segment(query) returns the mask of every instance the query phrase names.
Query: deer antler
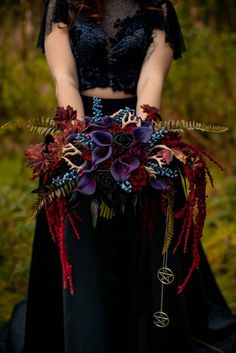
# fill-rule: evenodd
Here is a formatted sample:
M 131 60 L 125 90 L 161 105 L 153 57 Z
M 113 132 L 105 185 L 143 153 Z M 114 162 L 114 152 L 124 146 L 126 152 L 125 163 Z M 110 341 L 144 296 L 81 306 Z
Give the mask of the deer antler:
M 144 167 L 148 173 L 150 177 L 156 177 L 157 173 L 154 169 L 150 167 L 144 166 Z
M 78 155 L 82 156 L 82 152 L 73 145 L 74 144 L 68 143 L 62 150 L 63 155 L 64 157 L 66 156 L 70 156 L 68 155 L 73 156 Z
M 112 113 L 111 118 L 114 118 L 123 110 L 121 109 L 119 110 L 113 114 Z
M 156 161 L 160 167 L 161 168 L 166 165 L 168 164 L 164 161 L 163 157 L 151 156 L 153 157 L 149 157 L 148 159 L 152 159 Z
M 138 127 L 142 126 L 141 125 L 141 121 L 140 118 L 139 118 L 131 113 L 129 113 L 127 118 L 127 114 L 126 114 L 123 116 L 121 122 L 122 120 L 122 128 L 123 128 L 130 124 L 134 124 Z
M 165 145 L 157 145 L 151 150 L 153 151 L 157 149 L 161 150 L 159 152 L 157 151 L 155 156 L 149 157 L 149 159 L 152 159 L 156 161 L 161 168 L 166 165 L 170 163 L 172 161 L 174 154 L 174 152 L 169 148 Z M 163 151 L 167 151 L 168 152 L 163 152 Z
M 73 145 L 74 144 L 68 143 L 62 150 L 63 155 L 62 157 L 66 162 L 69 165 L 70 169 L 74 169 L 79 173 L 81 169 L 82 169 L 84 165 L 79 165 L 81 166 L 76 165 L 68 158 L 66 157 L 71 156 L 75 156 L 77 155 L 82 156 L 82 152 Z
M 67 158 L 63 156 L 62 158 L 65 160 L 68 165 L 69 165 L 70 169 L 75 169 L 77 172 L 78 174 L 82 168 L 83 168 L 85 163 L 84 163 L 81 165 L 80 166 L 76 165 L 73 163 Z

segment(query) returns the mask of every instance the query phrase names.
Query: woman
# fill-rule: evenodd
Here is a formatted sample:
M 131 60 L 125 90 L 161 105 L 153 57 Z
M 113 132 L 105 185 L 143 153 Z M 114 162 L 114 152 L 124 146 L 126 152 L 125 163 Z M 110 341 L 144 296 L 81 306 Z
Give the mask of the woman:
M 96 227 L 92 227 L 91 212 L 91 199 L 87 197 L 80 198 L 75 206 L 82 221 L 76 223 L 80 234 L 80 241 L 76 238 L 70 225 L 66 224 L 65 235 L 68 256 L 73 268 L 74 294 L 68 289 L 63 289 L 61 268 L 58 247 L 51 239 L 43 210 L 37 220 L 29 287 L 24 353 L 50 352 L 65 353 L 158 353 L 178 351 L 183 353 L 220 351 L 233 352 L 232 344 L 219 342 L 218 349 L 214 344 L 214 330 L 208 332 L 208 310 L 212 312 L 213 304 L 209 305 L 207 301 L 214 301 L 224 309 L 213 306 L 218 316 L 223 309 L 228 313 L 228 308 L 217 287 L 202 252 L 202 271 L 196 271 L 181 295 L 177 295 L 177 286 L 186 274 L 186 268 L 191 260 L 188 253 L 169 256 L 168 267 L 172 270 L 162 278 L 156 276 L 156 272 L 162 268 L 163 257 L 161 253 L 165 222 L 159 193 L 148 193 L 142 197 L 142 214 L 138 213 L 133 197 L 127 198 L 124 212 L 120 212 L 112 219 L 98 218 Z M 111 114 L 122 108 L 128 107 L 136 110 L 136 115 L 145 120 L 146 116 L 141 107 L 146 104 L 160 109 L 164 82 L 170 68 L 172 60 L 180 57 L 184 47 L 181 31 L 174 8 L 170 1 L 148 0 L 92 0 L 82 1 L 51 0 L 47 2 L 38 44 L 44 51 L 50 72 L 55 83 L 58 106 L 72 106 L 77 112 L 77 118 L 83 121 L 84 116 L 93 114 L 93 96 L 101 98 L 104 114 Z M 184 195 L 181 188 L 177 187 L 178 205 L 184 203 Z M 204 277 L 208 270 L 207 288 Z M 151 229 L 152 237 L 146 236 Z

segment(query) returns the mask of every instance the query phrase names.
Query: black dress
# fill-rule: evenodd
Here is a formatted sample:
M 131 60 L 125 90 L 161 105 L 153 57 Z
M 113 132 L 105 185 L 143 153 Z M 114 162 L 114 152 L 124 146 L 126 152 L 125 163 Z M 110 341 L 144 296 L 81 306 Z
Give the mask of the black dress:
M 70 223 L 66 221 L 65 230 L 65 238 L 68 257 L 73 269 L 74 294 L 67 288 L 63 288 L 63 278 L 58 247 L 51 237 L 43 208 L 37 218 L 33 250 L 27 303 L 26 324 L 23 353 L 40 353 L 44 351 L 62 353 L 169 353 L 176 351 L 187 353 L 236 352 L 236 319 L 232 315 L 216 283 L 200 243 L 201 267 L 194 272 L 183 292 L 177 295 L 179 285 L 186 275 L 192 260 L 190 252 L 177 251 L 173 256 L 173 248 L 169 248 L 169 256 L 164 258 L 162 252 L 166 221 L 162 208 L 160 191 L 148 191 L 139 195 L 139 202 L 135 201 L 132 195 L 126 197 L 124 210 L 119 210 L 112 219 L 98 218 L 96 227 L 92 227 L 91 210 L 92 197 L 80 196 L 70 204 L 71 216 L 75 209 L 82 220 L 74 219 L 80 235 L 80 241 L 76 237 Z M 104 22 L 103 26 L 90 21 L 84 16 L 78 17 L 70 33 L 72 49 L 77 62 L 79 78 L 83 88 L 110 86 L 131 93 L 135 92 L 143 58 L 151 41 L 152 29 L 159 28 L 166 31 L 166 39 L 174 49 L 174 57 L 179 58 L 184 47 L 180 29 L 174 8 L 169 1 L 149 1 L 150 5 L 156 7 L 159 11 L 140 11 L 133 2 L 120 0 L 107 2 L 107 11 L 117 5 L 123 12 L 123 19 L 118 21 L 113 39 L 107 37 L 108 22 Z M 65 0 L 53 0 L 48 2 L 38 44 L 43 50 L 43 39 L 46 28 L 49 34 L 52 21 L 68 23 L 67 4 Z M 136 98 L 102 100 L 103 114 L 110 114 L 124 107 L 136 108 Z M 176 179 L 176 208 L 180 208 L 185 199 L 180 181 Z M 92 98 L 82 97 L 86 115 L 92 115 Z M 175 235 L 179 234 L 181 224 L 175 223 Z M 167 273 L 162 272 L 163 267 L 168 269 Z

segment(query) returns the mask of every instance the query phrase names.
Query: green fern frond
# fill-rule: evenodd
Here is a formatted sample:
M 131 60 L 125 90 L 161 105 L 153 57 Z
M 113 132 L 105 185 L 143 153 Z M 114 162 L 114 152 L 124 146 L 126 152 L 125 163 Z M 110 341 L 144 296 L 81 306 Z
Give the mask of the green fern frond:
M 188 195 L 187 181 L 184 177 L 179 167 L 177 165 L 177 169 L 181 180 L 181 184 L 185 195 L 186 200 Z
M 166 226 L 164 242 L 162 252 L 162 254 L 165 254 L 167 252 L 173 238 L 174 232 L 174 197 L 175 193 L 174 189 L 172 189 L 167 191 L 167 200 L 168 204 L 167 209 Z
M 50 117 L 44 118 L 46 117 L 42 117 L 34 120 L 23 120 L 19 119 L 14 121 L 9 122 L 1 126 L 0 129 L 1 133 L 6 130 L 10 130 L 12 131 L 17 129 L 21 129 L 29 131 L 31 133 L 36 133 L 42 135 L 47 135 L 56 130 L 56 127 L 54 122 Z
M 100 211 L 100 217 L 107 219 L 112 219 L 115 215 L 115 210 L 114 208 L 110 208 L 103 200 L 102 202 L 99 209 Z
M 54 185 L 45 185 L 44 188 L 45 192 L 39 192 L 36 201 L 33 206 L 34 213 L 33 213 L 32 217 L 34 218 L 45 205 L 53 201 L 55 197 L 64 197 L 68 196 L 72 192 L 76 185 L 76 181 L 71 181 L 66 184 L 58 186 Z
M 166 120 L 168 121 L 163 121 L 156 123 L 155 124 L 154 129 L 158 131 L 162 129 L 163 127 L 167 129 L 168 130 L 181 130 L 185 129 L 190 130 L 199 130 L 205 132 L 213 132 L 217 133 L 224 132 L 228 131 L 229 128 L 224 126 L 216 125 L 207 125 L 207 124 L 194 121 L 176 120 Z

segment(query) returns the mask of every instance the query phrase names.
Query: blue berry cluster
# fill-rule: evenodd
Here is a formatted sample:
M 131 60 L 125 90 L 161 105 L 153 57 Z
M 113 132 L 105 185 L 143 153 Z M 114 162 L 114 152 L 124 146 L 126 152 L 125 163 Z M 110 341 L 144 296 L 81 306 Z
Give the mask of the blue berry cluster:
M 119 124 L 121 124 L 122 117 L 126 114 L 128 115 L 130 112 L 133 116 L 135 114 L 135 110 L 128 107 L 126 107 L 120 111 L 115 118 L 115 121 Z
M 94 144 L 91 139 L 90 136 L 87 135 L 83 133 L 78 133 L 76 136 L 76 140 L 77 140 L 82 143 L 86 144 L 89 148 L 93 148 L 94 146 Z
M 164 177 L 175 178 L 179 175 L 178 174 L 177 170 L 171 169 L 170 167 L 166 167 L 164 166 L 161 168 L 158 164 L 158 163 L 154 161 L 150 161 L 147 163 L 147 167 L 151 167 L 157 174 L 158 175 Z
M 127 180 L 118 184 L 120 185 L 120 186 L 125 192 L 130 193 L 132 192 L 132 187 L 131 183 Z
M 163 127 L 162 126 L 161 130 L 157 131 L 154 131 L 152 134 L 151 138 L 148 143 L 148 148 L 151 148 L 156 145 L 157 141 L 160 140 L 160 139 L 165 137 L 165 136 L 168 132 L 168 130 Z
M 103 111 L 103 107 L 101 103 L 101 99 L 95 96 L 93 96 L 93 106 L 92 108 L 93 116 L 92 120 L 95 122 L 97 122 L 101 120 L 103 114 L 102 109 Z
M 76 181 L 78 177 L 77 171 L 73 170 L 69 172 L 67 172 L 61 177 L 59 176 L 55 178 L 53 178 L 52 183 L 53 185 L 60 186 L 64 185 L 70 182 Z

